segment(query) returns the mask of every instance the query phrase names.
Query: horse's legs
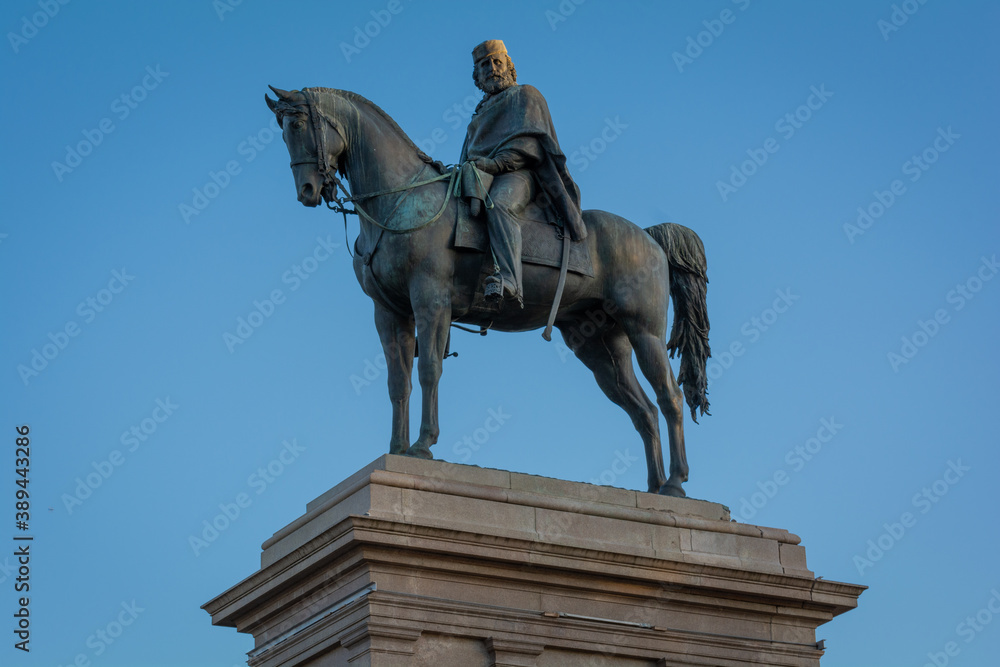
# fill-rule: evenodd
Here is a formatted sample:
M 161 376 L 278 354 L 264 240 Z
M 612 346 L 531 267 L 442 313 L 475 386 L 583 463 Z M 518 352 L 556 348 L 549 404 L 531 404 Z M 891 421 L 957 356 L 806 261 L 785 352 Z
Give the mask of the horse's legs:
M 641 318 L 624 318 L 623 324 L 633 347 L 641 370 L 654 389 L 660 408 L 666 419 L 670 453 L 669 479 L 658 491 L 663 495 L 682 496 L 686 495 L 681 486 L 688 478 L 688 468 L 685 449 L 683 429 L 683 395 L 677 383 L 669 363 L 663 329 L 666 324 L 660 324 L 658 332 L 655 327 L 642 325 Z
M 438 388 L 442 370 L 442 363 L 447 346 L 450 329 L 451 304 L 446 294 L 438 295 L 433 291 L 424 291 L 418 286 L 414 286 L 412 290 L 414 297 L 414 310 L 419 343 L 418 375 L 422 393 L 422 414 L 420 432 L 417 440 L 407 452 L 410 456 L 429 459 L 434 458 L 429 448 L 437 442 L 439 434 L 438 411 Z
M 630 417 L 644 444 L 648 471 L 648 485 L 650 492 L 658 492 L 666 482 L 660 441 L 658 417 L 655 405 L 649 400 L 635 376 L 632 363 L 632 347 L 620 326 L 615 325 L 588 338 L 570 333 L 573 325 L 563 324 L 560 328 L 566 343 L 583 363 L 593 372 L 600 387 L 611 401 L 623 408 Z
M 405 454 L 409 446 L 409 399 L 411 391 L 411 378 L 414 353 L 414 322 L 390 311 L 375 303 L 375 323 L 382 345 L 387 365 L 389 394 L 392 407 L 392 429 L 389 452 L 393 454 Z

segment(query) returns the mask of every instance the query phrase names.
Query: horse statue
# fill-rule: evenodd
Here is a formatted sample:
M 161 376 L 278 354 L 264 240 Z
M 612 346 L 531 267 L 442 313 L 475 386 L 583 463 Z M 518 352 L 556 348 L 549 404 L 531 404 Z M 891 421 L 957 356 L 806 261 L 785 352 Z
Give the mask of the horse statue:
M 475 294 L 482 281 L 485 253 L 455 247 L 456 220 L 469 219 L 469 204 L 454 194 L 457 168 L 448 168 L 424 154 L 385 111 L 355 92 L 318 87 L 289 92 L 271 87 L 278 99 L 264 98 L 282 128 L 299 201 L 310 208 L 325 203 L 347 214 L 342 204 L 352 202 L 361 222 L 352 263 L 360 285 L 374 301 L 375 322 L 388 366 L 388 390 L 392 408 L 390 453 L 430 459 L 439 435 L 438 388 L 453 322 L 506 332 L 530 331 L 545 326 L 550 309 L 568 347 L 592 372 L 607 397 L 625 410 L 644 442 L 650 492 L 685 497 L 682 485 L 688 477 L 683 428 L 683 401 L 685 396 L 693 419 L 708 412 L 706 362 L 709 355 L 706 263 L 702 242 L 692 230 L 668 222 L 644 230 L 622 217 L 600 210 L 583 211 L 588 237 L 574 245 L 587 245 L 592 271 L 567 274 L 565 265 L 523 264 L 524 305 L 495 312 L 482 307 Z M 632 351 L 666 418 L 670 457 L 669 478 L 664 473 L 657 409 L 640 386 L 633 369 Z M 411 445 L 409 433 L 409 402 L 413 362 L 416 356 L 422 397 L 420 433 Z M 674 300 L 674 321 L 669 344 L 665 339 L 668 297 Z M 680 351 L 679 384 L 667 356 Z M 345 178 L 354 194 L 341 201 L 337 188 L 348 194 L 338 176 Z M 554 307 L 557 288 L 565 288 Z

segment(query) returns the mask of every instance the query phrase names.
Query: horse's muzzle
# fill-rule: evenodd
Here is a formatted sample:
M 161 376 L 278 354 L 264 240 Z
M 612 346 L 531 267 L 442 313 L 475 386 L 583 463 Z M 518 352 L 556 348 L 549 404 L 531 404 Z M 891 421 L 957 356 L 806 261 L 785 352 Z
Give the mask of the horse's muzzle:
M 298 193 L 298 199 L 304 206 L 315 207 L 319 205 L 321 201 L 321 195 L 319 189 L 315 187 L 312 183 L 307 181 L 300 186 Z

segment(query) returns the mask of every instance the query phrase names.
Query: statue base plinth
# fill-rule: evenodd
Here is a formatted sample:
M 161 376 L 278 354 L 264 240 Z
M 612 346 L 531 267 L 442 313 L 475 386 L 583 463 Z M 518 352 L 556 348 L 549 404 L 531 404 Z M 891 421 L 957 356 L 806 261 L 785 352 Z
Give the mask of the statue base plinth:
M 815 628 L 855 606 L 864 587 L 814 578 L 798 538 L 785 530 L 735 523 L 722 505 L 463 465 L 385 455 L 308 504 L 306 513 L 264 542 L 259 571 L 204 605 L 214 622 L 255 636 L 248 663 L 253 667 L 308 666 L 550 667 L 555 666 L 818 665 L 823 652 L 815 637 Z

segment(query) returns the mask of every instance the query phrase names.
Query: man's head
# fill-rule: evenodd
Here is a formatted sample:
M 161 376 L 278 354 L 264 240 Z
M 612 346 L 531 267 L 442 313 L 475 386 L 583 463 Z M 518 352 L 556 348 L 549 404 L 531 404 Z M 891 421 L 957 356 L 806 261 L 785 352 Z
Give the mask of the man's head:
M 476 46 L 472 53 L 474 61 L 474 69 L 473 76 L 476 86 L 488 94 L 496 94 L 516 83 L 516 71 L 503 42 L 499 40 L 487 40 Z

